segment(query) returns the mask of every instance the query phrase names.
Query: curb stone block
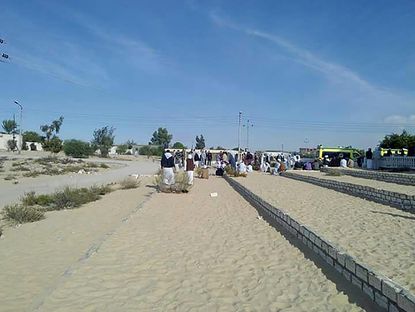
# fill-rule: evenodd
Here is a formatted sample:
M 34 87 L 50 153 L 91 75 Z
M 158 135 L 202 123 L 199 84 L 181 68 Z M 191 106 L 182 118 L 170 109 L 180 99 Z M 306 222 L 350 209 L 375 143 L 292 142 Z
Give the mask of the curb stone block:
M 383 279 L 382 282 L 382 291 L 383 295 L 384 295 L 390 299 L 395 302 L 397 302 L 397 295 L 402 289 L 396 285 L 396 284 L 389 280 L 385 279 Z
M 356 286 L 360 289 L 362 289 L 362 281 L 354 275 L 352 275 L 352 284 Z
M 349 281 L 351 281 L 351 277 L 352 275 L 348 270 L 344 269 L 343 272 L 343 276 Z
M 399 308 L 394 304 L 393 303 L 389 303 L 389 307 L 388 312 L 400 312 Z
M 356 264 L 356 275 L 362 280 L 367 283 L 368 281 L 368 270 L 362 266 L 358 264 Z
M 346 268 L 354 274 L 355 274 L 356 268 L 356 264 L 353 258 L 352 258 L 348 256 L 346 258 Z
M 382 290 L 381 285 L 381 283 L 382 279 L 374 273 L 373 272 L 369 272 L 368 275 L 368 279 L 369 285 L 373 286 L 375 288 L 380 291 Z
M 345 266 L 346 256 L 346 254 L 340 251 L 337 251 L 337 256 L 336 254 L 337 260 L 342 266 Z
M 363 290 L 365 294 L 366 294 L 370 297 L 373 302 L 374 300 L 374 292 L 373 288 L 368 285 L 367 283 L 363 283 Z
M 415 312 L 415 297 L 407 292 L 408 291 L 403 291 L 397 295 L 398 302 L 398 306 L 406 312 Z
M 386 310 L 388 310 L 388 299 L 380 293 L 376 291 L 375 292 L 375 301 L 378 305 Z
M 343 273 L 343 266 L 342 266 L 337 262 L 336 261 L 334 266 L 337 271 L 341 274 Z

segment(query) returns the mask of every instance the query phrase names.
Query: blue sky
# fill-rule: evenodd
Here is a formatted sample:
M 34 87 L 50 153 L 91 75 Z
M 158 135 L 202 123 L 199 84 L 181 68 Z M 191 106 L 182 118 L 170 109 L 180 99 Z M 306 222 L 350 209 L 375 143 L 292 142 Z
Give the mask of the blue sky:
M 243 123 L 251 122 L 249 139 L 251 148 L 260 149 L 296 149 L 301 146 L 330 145 L 351 145 L 364 148 L 375 145 L 385 134 L 405 128 L 415 133 L 415 2 L 410 0 L 387 1 L 90 1 L 22 1 L 3 0 L 1 4 L 0 35 L 6 42 L 0 49 L 10 55 L 10 61 L 0 64 L 0 119 L 10 118 L 18 109 L 12 102 L 17 99 L 24 107 L 24 128 L 38 131 L 39 126 L 63 115 L 65 118 L 60 137 L 90 140 L 94 129 L 106 125 L 115 126 L 117 143 L 132 139 L 140 143 L 148 142 L 152 132 L 160 126 L 165 127 L 173 134 L 173 141 L 180 141 L 191 147 L 197 134 L 204 134 L 208 146 L 218 145 L 233 147 L 237 145 L 238 112 L 243 111 Z M 246 127 L 242 131 L 242 146 L 246 145 Z

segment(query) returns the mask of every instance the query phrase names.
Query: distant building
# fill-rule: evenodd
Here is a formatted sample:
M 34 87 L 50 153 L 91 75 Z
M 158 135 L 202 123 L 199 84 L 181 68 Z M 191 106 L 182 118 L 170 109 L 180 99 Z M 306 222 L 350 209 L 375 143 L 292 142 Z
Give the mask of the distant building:
M 15 140 L 18 147 L 21 147 L 21 142 L 22 142 L 21 138 L 22 137 L 17 134 L 13 135 L 14 134 L 10 134 L 0 133 L 0 150 L 9 150 L 8 140 L 9 141 L 14 139 Z

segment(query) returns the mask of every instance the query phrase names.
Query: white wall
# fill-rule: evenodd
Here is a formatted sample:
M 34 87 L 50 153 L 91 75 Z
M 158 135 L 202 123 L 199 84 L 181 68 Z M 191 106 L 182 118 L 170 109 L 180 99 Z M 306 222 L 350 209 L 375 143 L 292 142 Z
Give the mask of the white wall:
M 6 134 L 0 133 L 0 150 L 8 150 L 8 145 L 7 143 L 8 141 L 13 139 L 13 135 L 11 134 Z M 15 136 L 15 140 L 17 141 L 17 144 L 20 148 L 21 144 L 21 138 L 17 133 Z

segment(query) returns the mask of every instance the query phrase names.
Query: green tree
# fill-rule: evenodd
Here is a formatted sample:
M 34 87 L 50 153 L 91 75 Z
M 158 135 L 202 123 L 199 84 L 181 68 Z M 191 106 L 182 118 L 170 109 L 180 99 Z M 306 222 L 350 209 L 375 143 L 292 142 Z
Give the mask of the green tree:
M 27 131 L 23 133 L 23 141 L 26 142 L 42 142 L 42 138 L 37 132 L 31 131 Z
M 119 154 L 125 154 L 127 152 L 128 146 L 127 144 L 121 144 L 123 145 L 118 145 L 116 151 Z
M 161 128 L 161 127 L 156 131 L 154 131 L 154 132 L 151 139 L 149 143 L 151 145 L 160 145 L 164 147 L 167 147 L 170 143 L 172 139 L 173 135 L 169 134 L 167 129 L 165 128 Z
M 197 149 L 201 149 L 205 148 L 205 140 L 203 136 L 204 135 L 200 135 L 200 137 L 198 136 L 196 136 L 196 143 L 195 148 Z
M 41 124 L 40 129 L 45 135 L 46 141 L 48 141 L 54 136 L 59 133 L 61 127 L 63 122 L 64 118 L 63 116 L 60 116 L 59 119 L 52 121 L 53 122 L 49 125 L 42 125 Z
M 163 152 L 163 147 L 159 146 L 145 145 L 147 146 L 144 146 L 140 147 L 139 152 L 140 155 L 153 156 L 162 156 Z
M 54 136 L 49 140 L 44 142 L 43 145 L 42 144 L 44 150 L 49 151 L 53 153 L 58 153 L 62 150 L 63 146 L 63 142 L 59 137 L 55 136 Z
M 405 129 L 401 134 L 393 133 L 389 135 L 386 135 L 382 141 L 380 141 L 380 147 L 385 148 L 397 149 L 406 148 L 410 148 L 415 146 L 415 135 L 413 135 L 409 134 Z
M 115 136 L 114 134 L 115 128 L 107 126 L 104 127 L 99 129 L 95 130 L 93 134 L 92 145 L 95 149 L 99 149 L 102 157 L 108 157 L 109 150 L 112 146 L 114 142 Z
M 180 142 L 175 142 L 172 147 L 172 148 L 177 149 L 184 149 L 186 148 L 184 144 Z
M 63 148 L 65 155 L 77 158 L 87 158 L 91 155 L 93 151 L 89 143 L 79 140 L 73 139 L 71 140 L 65 140 L 63 147 Z
M 63 122 L 64 117 L 60 115 L 59 119 L 55 120 L 49 125 L 42 125 L 41 124 L 40 129 L 45 135 L 45 139 L 42 145 L 44 150 L 53 152 L 54 153 L 58 153 L 62 150 L 63 144 L 63 142 L 57 135 L 59 132 Z
M 7 134 L 16 133 L 17 126 L 17 122 L 16 124 L 15 120 L 3 120 L 2 125 L 2 127 Z

